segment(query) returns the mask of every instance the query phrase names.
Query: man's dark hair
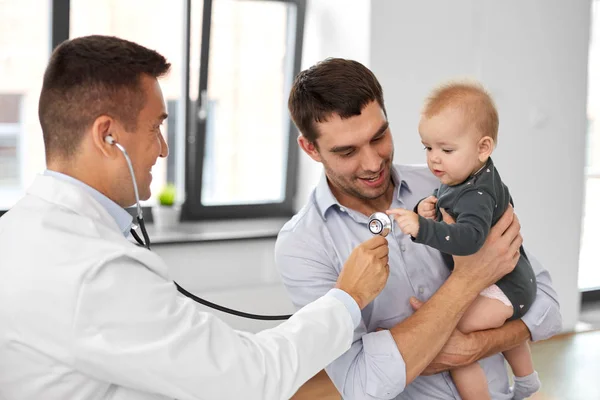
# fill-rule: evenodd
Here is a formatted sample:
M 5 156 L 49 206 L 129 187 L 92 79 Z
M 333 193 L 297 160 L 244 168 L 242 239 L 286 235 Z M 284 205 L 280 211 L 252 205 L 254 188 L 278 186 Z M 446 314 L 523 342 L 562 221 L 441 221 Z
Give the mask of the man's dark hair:
M 329 58 L 299 73 L 296 77 L 291 90 L 288 102 L 288 107 L 291 117 L 301 134 L 312 143 L 316 145 L 316 140 L 319 136 L 315 124 L 326 121 L 331 115 L 336 114 L 344 119 L 360 115 L 363 108 L 371 102 L 376 101 L 385 113 L 382 87 L 372 72 L 362 64 L 356 61 L 337 58 Z
M 129 131 L 135 130 L 138 116 L 146 101 L 141 84 L 141 78 L 143 74 L 156 78 L 163 76 L 169 71 L 170 65 L 161 54 L 132 42 L 112 36 L 93 35 L 69 40 L 62 43 L 53 51 L 44 75 L 38 110 L 45 145 L 46 159 L 50 160 L 56 157 L 69 158 L 75 154 L 85 132 L 100 115 L 107 115 L 116 119 Z

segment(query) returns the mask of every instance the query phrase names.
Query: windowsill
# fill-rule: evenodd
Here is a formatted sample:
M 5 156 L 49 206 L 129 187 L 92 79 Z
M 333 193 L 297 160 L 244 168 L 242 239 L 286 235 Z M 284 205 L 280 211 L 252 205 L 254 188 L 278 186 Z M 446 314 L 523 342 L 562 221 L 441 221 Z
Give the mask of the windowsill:
M 147 229 L 150 239 L 152 245 L 164 244 L 191 243 L 234 240 L 275 238 L 283 226 L 290 218 L 260 218 L 258 219 L 243 219 L 193 222 L 182 222 L 173 228 L 157 230 L 153 223 L 147 223 Z

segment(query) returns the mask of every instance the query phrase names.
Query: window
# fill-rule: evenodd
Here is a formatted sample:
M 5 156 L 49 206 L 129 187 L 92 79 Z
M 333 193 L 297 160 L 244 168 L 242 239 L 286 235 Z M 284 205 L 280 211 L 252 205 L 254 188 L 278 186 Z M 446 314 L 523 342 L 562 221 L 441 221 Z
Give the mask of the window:
M 214 0 L 204 2 L 204 18 L 202 34 L 201 74 L 199 83 L 200 99 L 192 113 L 196 130 L 191 138 L 195 146 L 188 146 L 188 163 L 187 198 L 184 207 L 184 216 L 190 219 L 263 216 L 268 215 L 289 215 L 293 212 L 292 199 L 295 189 L 296 157 L 295 138 L 287 110 L 287 98 L 294 76 L 299 71 L 305 5 L 304 1 Z
M 2 0 L 0 7 L 0 74 L 7 78 L 0 83 L 0 97 L 19 95 L 19 109 L 7 108 L 13 122 L 4 124 L 0 118 L 0 210 L 9 208 L 20 197 L 35 175 L 45 168 L 42 137 L 37 116 L 37 102 L 43 74 L 51 48 L 66 39 L 92 34 L 108 34 L 134 41 L 160 52 L 172 63 L 172 71 L 161 83 L 169 115 L 163 131 L 170 148 L 170 158 L 158 162 L 153 171 L 152 191 L 155 196 L 166 183 L 174 183 L 182 195 L 176 199 L 184 204 L 183 218 L 194 220 L 207 218 L 277 216 L 293 214 L 292 197 L 295 191 L 296 157 L 295 136 L 287 110 L 287 97 L 294 75 L 299 71 L 305 8 L 305 0 L 133 0 L 91 2 L 84 0 L 53 0 L 41 3 L 35 0 Z M 145 205 L 150 206 L 156 202 L 151 198 Z
M 0 210 L 8 209 L 21 197 L 37 173 L 44 169 L 45 163 L 43 142 L 37 114 L 37 104 L 41 84 L 41 80 L 50 51 L 50 14 L 49 2 L 33 0 L 2 0 L 0 4 L 0 78 L 0 143 Z
M 0 94 L 0 186 L 3 190 L 8 191 L 19 189 L 21 164 L 20 147 L 19 143 L 21 134 L 21 115 L 20 110 L 21 96 L 17 94 Z
M 597 266 L 597 259 L 595 252 L 597 245 L 600 241 L 600 227 L 598 223 L 600 219 L 600 210 L 597 206 L 600 202 L 600 61 L 600 0 L 593 0 L 592 5 L 592 18 L 591 22 L 588 73 L 588 128 L 586 144 L 586 166 L 585 170 L 586 180 L 585 201 L 580 255 L 579 286 L 581 290 L 600 289 L 600 270 Z

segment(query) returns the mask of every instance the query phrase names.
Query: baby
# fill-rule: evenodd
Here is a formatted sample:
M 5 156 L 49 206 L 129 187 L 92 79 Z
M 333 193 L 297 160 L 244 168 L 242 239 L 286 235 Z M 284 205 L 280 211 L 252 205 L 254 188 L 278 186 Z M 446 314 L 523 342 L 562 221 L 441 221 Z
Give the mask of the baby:
M 450 269 L 454 267 L 451 255 L 468 255 L 477 252 L 484 243 L 491 228 L 500 218 L 512 201 L 508 188 L 503 183 L 490 156 L 497 142 L 498 124 L 498 115 L 493 101 L 483 88 L 476 84 L 466 83 L 451 83 L 435 90 L 426 102 L 419 125 L 419 131 L 427 156 L 428 167 L 442 184 L 432 195 L 420 201 L 413 211 L 401 209 L 388 210 L 404 233 L 411 235 L 413 240 L 440 250 L 444 255 Z M 505 321 L 520 318 L 527 312 L 534 300 L 536 292 L 536 278 L 522 246 L 521 256 L 514 271 L 483 291 L 464 314 L 458 326 L 459 330 L 464 333 L 500 327 Z M 515 376 L 513 399 L 524 399 L 536 392 L 542 386 L 534 369 L 528 344 L 526 342 L 518 347 L 503 353 Z M 456 386 L 463 400 L 490 399 L 486 376 L 478 363 L 450 371 Z M 441 208 L 457 221 L 450 225 L 442 221 Z

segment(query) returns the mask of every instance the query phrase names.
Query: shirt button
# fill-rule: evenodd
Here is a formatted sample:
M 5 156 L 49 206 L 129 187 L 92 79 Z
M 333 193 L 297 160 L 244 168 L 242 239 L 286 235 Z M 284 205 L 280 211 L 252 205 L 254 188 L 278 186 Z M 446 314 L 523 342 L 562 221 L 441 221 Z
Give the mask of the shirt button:
M 344 207 L 340 207 L 339 210 L 342 212 L 346 212 L 346 209 Z
M 403 252 L 407 249 L 406 248 L 403 244 L 401 247 L 401 251 Z
M 422 287 L 419 288 L 419 293 L 423 294 L 422 293 L 424 292 L 424 288 Z

